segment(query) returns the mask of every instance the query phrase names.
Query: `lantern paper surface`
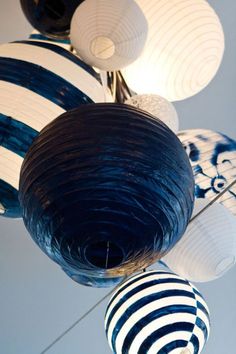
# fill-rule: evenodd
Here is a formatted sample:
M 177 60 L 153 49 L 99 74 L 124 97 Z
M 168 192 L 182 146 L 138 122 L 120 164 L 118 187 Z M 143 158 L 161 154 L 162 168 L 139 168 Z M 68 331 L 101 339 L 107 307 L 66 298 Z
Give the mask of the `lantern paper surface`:
M 26 152 L 39 131 L 52 120 L 66 111 L 82 104 L 94 102 L 101 102 L 105 100 L 104 90 L 100 82 L 99 76 L 92 68 L 85 64 L 75 56 L 64 49 L 52 44 L 27 40 L 0 45 L 0 172 L 0 199 L 2 214 L 11 217 L 17 217 L 21 216 L 18 200 L 18 193 L 20 168 Z
M 158 259 L 174 245 L 184 232 L 192 212 L 194 184 L 191 168 L 186 154 L 179 140 L 171 130 L 159 120 L 144 112 L 127 105 L 115 104 L 93 104 L 84 106 L 66 113 L 49 124 L 35 140 L 28 153 L 21 172 L 20 197 L 25 225 L 33 238 L 45 253 L 55 261 L 77 281 L 84 282 L 85 277 L 92 279 L 86 285 L 104 286 L 111 285 L 111 279 L 116 279 L 148 265 Z
M 195 181 L 195 198 L 206 198 L 211 200 L 224 190 L 236 177 L 236 141 L 223 134 L 209 130 L 199 129 L 192 129 L 179 132 L 178 136 L 182 143 L 189 157 L 193 170 Z M 216 201 L 221 203 L 231 211 L 236 216 L 236 186 L 234 186 L 219 199 Z
M 108 305 L 105 317 L 105 328 L 108 341 L 114 353 L 119 354 L 173 354 L 197 354 L 201 352 L 208 338 L 210 329 L 209 316 L 209 311 L 204 299 L 195 287 L 186 280 L 174 274 L 160 271 L 149 271 L 135 276 L 123 283 L 116 291 L 112 297 Z
M 216 74 L 221 62 L 224 50 L 224 35 L 222 27 L 218 17 L 212 7 L 204 0 L 187 0 L 189 1 L 175 0 L 168 1 L 164 0 L 136 0 L 142 10 L 148 22 L 149 29 L 147 41 L 143 52 L 139 58 L 131 65 L 124 69 L 123 75 L 127 83 L 133 91 L 139 94 L 144 94 L 148 93 L 157 94 L 171 101 L 178 101 L 194 95 L 206 87 Z
M 121 0 L 117 1 L 109 0 L 86 0 L 78 7 L 72 19 L 71 28 L 71 41 L 78 55 L 87 63 L 100 69 L 107 70 L 118 70 L 134 61 L 141 53 L 146 42 L 148 28 L 146 20 L 141 10 L 134 0 Z
M 22 9 L 27 19 L 31 24 L 35 28 L 40 32 L 45 35 L 52 38 L 68 38 L 70 31 L 70 25 L 72 17 L 77 7 L 81 4 L 83 0 L 20 0 Z
M 236 256 L 236 217 L 221 204 L 215 203 L 190 223 L 183 237 L 162 260 L 171 270 L 186 278 L 191 281 L 200 282 L 210 281 L 222 276 L 235 264 Z M 194 216 L 210 202 L 206 199 L 195 199 Z
M 133 96 L 124 103 L 129 104 L 138 108 L 144 110 L 163 121 L 172 131 L 176 133 L 179 128 L 179 121 L 177 113 L 173 104 L 162 97 L 157 95 L 149 94 L 144 95 L 137 95 Z

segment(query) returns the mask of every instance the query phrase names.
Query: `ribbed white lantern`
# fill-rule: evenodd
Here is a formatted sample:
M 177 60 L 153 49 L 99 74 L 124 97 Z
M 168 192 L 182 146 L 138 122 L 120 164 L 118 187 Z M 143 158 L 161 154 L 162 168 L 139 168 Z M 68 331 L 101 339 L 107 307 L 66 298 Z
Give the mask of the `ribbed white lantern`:
M 236 141 L 223 134 L 209 130 L 201 129 L 191 129 L 179 132 L 178 137 L 182 143 L 189 157 L 190 162 L 192 166 L 195 182 L 195 198 L 206 198 L 211 200 L 224 190 L 236 177 Z M 216 201 L 221 203 L 231 211 L 236 216 L 236 186 L 234 186 Z
M 236 262 L 236 217 L 221 204 L 215 203 L 190 223 L 184 235 L 181 239 L 174 247 L 162 260 L 171 270 L 177 273 L 181 276 L 191 281 L 202 282 L 211 281 L 224 275 Z M 195 201 L 194 215 L 204 208 L 210 201 L 202 198 Z
M 181 100 L 191 96 L 197 93 L 207 86 L 215 75 L 220 65 L 224 50 L 224 35 L 222 27 L 218 17 L 212 7 L 204 0 L 173 0 L 169 1 L 163 0 L 137 0 L 138 4 L 143 11 L 147 19 L 149 27 L 148 36 L 145 48 L 142 54 L 135 63 L 124 69 L 123 74 L 128 84 L 133 91 L 139 94 L 146 93 L 155 93 L 160 95 L 171 101 Z
M 134 276 L 122 284 L 115 292 L 108 305 L 105 317 L 105 328 L 108 341 L 114 353 L 119 354 L 155 354 L 160 353 L 187 354 L 197 354 L 201 352 L 208 338 L 210 329 L 209 316 L 209 310 L 203 298 L 196 288 L 185 279 L 171 273 L 159 271 L 150 271 Z
M 20 170 L 25 154 L 39 131 L 51 121 L 66 111 L 74 108 L 82 104 L 106 101 L 107 94 L 100 81 L 100 76 L 89 66 L 63 48 L 53 44 L 41 41 L 33 41 L 27 40 L 0 45 L 0 166 L 0 214 L 11 217 L 17 217 L 21 216 L 18 198 L 18 190 Z
M 140 109 L 144 110 L 163 121 L 170 129 L 176 133 L 179 128 L 179 121 L 177 113 L 173 104 L 162 97 L 158 95 L 150 94 L 144 94 L 142 95 L 136 95 L 127 100 L 125 103 L 136 107 Z
M 109 71 L 118 70 L 131 63 L 140 55 L 145 44 L 148 29 L 147 22 L 141 10 L 134 0 L 121 0 L 117 1 L 111 0 L 85 0 L 77 9 L 73 16 L 71 24 L 71 42 L 77 53 L 86 63 L 101 69 Z

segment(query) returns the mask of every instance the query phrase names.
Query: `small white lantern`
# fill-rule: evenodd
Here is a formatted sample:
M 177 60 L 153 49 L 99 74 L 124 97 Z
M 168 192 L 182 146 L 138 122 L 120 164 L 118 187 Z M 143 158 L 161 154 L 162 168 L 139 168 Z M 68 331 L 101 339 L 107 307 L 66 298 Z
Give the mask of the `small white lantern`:
M 210 329 L 209 312 L 207 305 L 198 290 L 185 279 L 171 273 L 159 271 L 149 271 L 137 275 L 129 279 L 120 286 L 115 292 L 108 305 L 105 317 L 105 328 L 108 341 L 114 353 L 119 354 L 133 354 L 142 353 L 153 354 L 162 353 L 185 354 L 197 354 L 201 352 L 208 338 Z
M 215 203 L 206 210 L 194 220 L 190 223 L 184 235 L 181 239 L 173 248 L 162 260 L 171 270 L 177 273 L 181 276 L 195 282 L 204 282 L 213 280 L 222 276 L 236 263 L 236 217 L 221 204 Z M 195 215 L 209 203 L 208 199 L 196 199 L 195 206 L 193 215 Z
M 190 0 L 186 1 L 178 0 L 136 0 L 147 19 L 149 27 L 148 36 L 144 51 L 140 57 L 131 65 L 124 69 L 123 75 L 128 84 L 133 91 L 139 94 L 146 93 L 155 93 L 160 95 L 171 101 L 178 101 L 194 95 L 206 87 L 216 74 L 221 62 L 224 50 L 224 33 L 219 18 L 211 6 L 204 0 Z
M 148 27 L 146 19 L 141 10 L 134 0 L 121 0 L 117 1 L 111 0 L 85 0 L 77 9 L 73 16 L 71 24 L 71 42 L 77 53 L 85 62 L 100 69 L 109 71 L 118 70 L 131 63 L 140 55 L 146 42 Z
M 146 111 L 154 116 L 158 118 L 162 121 L 175 133 L 179 130 L 179 121 L 177 113 L 173 104 L 162 97 L 158 95 L 152 94 L 144 94 L 142 95 L 136 95 L 127 100 L 125 103 Z

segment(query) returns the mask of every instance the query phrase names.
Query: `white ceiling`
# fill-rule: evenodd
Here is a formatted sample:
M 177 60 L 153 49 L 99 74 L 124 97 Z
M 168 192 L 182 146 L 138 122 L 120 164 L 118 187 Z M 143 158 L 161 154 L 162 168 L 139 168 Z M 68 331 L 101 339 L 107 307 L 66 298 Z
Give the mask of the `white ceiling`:
M 94 289 L 83 287 L 75 283 L 64 275 L 62 271 L 41 252 L 34 244 L 27 233 L 21 220 L 8 220 L 1 217 L 0 222 L 0 347 L 0 352 L 4 354 L 38 354 L 56 337 L 69 326 L 92 305 L 104 295 L 109 290 Z M 226 51 L 222 65 L 217 76 L 205 90 L 196 96 L 175 105 L 179 114 L 181 122 L 181 128 L 204 127 L 223 132 L 236 139 L 236 92 L 235 88 L 236 74 L 236 1 L 232 0 L 210 0 L 211 4 L 219 14 L 225 31 L 226 41 Z M 210 339 L 204 353 L 209 354 L 215 354 L 236 353 L 235 344 L 236 300 L 236 267 L 223 278 L 213 282 L 198 286 L 207 300 L 211 311 L 212 329 Z M 107 354 L 111 353 L 106 341 L 103 329 L 103 319 L 106 302 L 91 314 L 88 318 L 75 328 L 52 349 L 47 353 L 51 354 Z M 25 38 L 31 30 L 21 12 L 18 0 L 0 0 L 0 43 Z

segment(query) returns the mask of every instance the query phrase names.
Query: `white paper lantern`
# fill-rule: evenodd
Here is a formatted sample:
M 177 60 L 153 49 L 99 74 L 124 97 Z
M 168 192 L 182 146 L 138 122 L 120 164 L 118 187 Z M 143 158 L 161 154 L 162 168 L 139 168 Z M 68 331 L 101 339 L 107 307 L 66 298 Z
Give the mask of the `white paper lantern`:
M 153 354 L 162 353 L 185 354 L 197 354 L 201 352 L 208 338 L 210 329 L 209 316 L 209 310 L 203 298 L 196 288 L 186 280 L 174 274 L 158 271 L 150 271 L 135 276 L 123 283 L 116 291 L 112 297 L 108 305 L 105 317 L 105 328 L 108 341 L 114 353 L 119 354 L 133 354 L 142 353 Z
M 139 94 L 146 93 L 155 93 L 171 101 L 181 100 L 191 96 L 197 93 L 207 86 L 215 75 L 220 65 L 224 50 L 224 35 L 222 27 L 218 17 L 215 12 L 205 0 L 173 0 L 169 1 L 163 0 L 137 0 L 138 4 L 143 11 L 147 19 L 149 27 L 148 36 L 145 48 L 141 56 L 131 65 L 124 69 L 123 74 L 127 83 L 133 91 Z
M 195 198 L 206 198 L 211 200 L 224 190 L 236 177 L 236 141 L 223 134 L 209 130 L 201 129 L 193 129 L 189 130 L 185 130 L 178 133 L 178 136 L 184 147 L 189 157 L 192 166 L 195 182 Z M 216 201 L 221 203 L 235 215 L 236 215 L 236 185 L 229 190 L 220 198 Z
M 177 113 L 173 104 L 162 97 L 157 95 L 150 94 L 142 95 L 136 95 L 127 100 L 125 103 L 146 111 L 158 118 L 166 124 L 170 129 L 176 133 L 179 128 L 179 121 Z
M 141 53 L 146 41 L 148 26 L 145 18 L 141 10 L 134 0 L 121 0 L 117 1 L 111 0 L 85 0 L 77 9 L 73 16 L 71 24 L 71 41 L 78 55 L 86 62 L 91 65 L 108 71 L 117 70 L 133 62 Z
M 181 239 L 174 247 L 162 260 L 171 270 L 192 281 L 201 282 L 211 281 L 224 275 L 236 262 L 236 217 L 221 204 L 214 203 L 197 218 L 190 223 L 184 235 Z M 209 203 L 209 200 L 203 199 L 198 199 L 195 201 L 194 216 Z
M 51 121 L 66 111 L 86 103 L 106 101 L 106 93 L 100 81 L 100 76 L 89 66 L 63 48 L 53 44 L 40 41 L 31 41 L 27 40 L 0 45 L 0 172 L 0 214 L 11 217 L 19 217 L 21 214 L 18 199 L 18 190 L 20 170 L 24 156 L 38 132 Z

